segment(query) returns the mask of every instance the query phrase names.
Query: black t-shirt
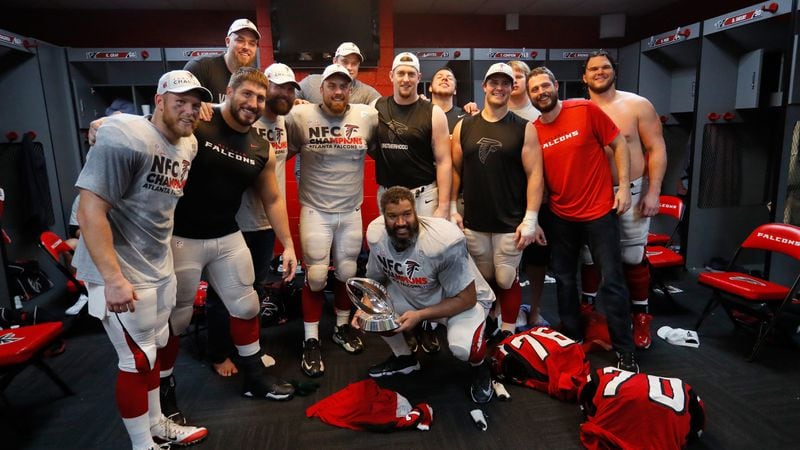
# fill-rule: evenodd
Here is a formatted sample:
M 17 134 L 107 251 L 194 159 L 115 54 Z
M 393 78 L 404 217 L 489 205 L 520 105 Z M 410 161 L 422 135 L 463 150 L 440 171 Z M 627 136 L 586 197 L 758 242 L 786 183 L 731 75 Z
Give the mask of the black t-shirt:
M 462 122 L 460 138 L 463 154 L 461 183 L 464 195 L 464 226 L 474 231 L 497 233 L 512 233 L 523 219 L 526 207 L 527 181 L 521 157 L 527 121 L 509 111 L 504 118 L 497 122 L 488 122 L 479 114 L 464 118 Z
M 231 76 L 232 75 L 227 66 L 224 59 L 224 55 L 218 55 L 216 56 L 205 56 L 196 58 L 186 63 L 184 69 L 194 74 L 200 82 L 202 86 L 210 90 L 214 98 L 213 103 L 221 103 L 225 100 L 227 87 Z
M 267 141 L 260 137 L 254 127 L 245 133 L 236 132 L 226 124 L 219 107 L 215 107 L 211 122 L 201 121 L 195 133 L 198 143 L 198 153 L 192 163 L 190 174 L 184 188 L 184 195 L 178 202 L 175 213 L 174 235 L 194 239 L 209 239 L 222 237 L 239 230 L 235 217 L 240 205 L 242 196 L 245 190 L 253 185 L 268 161 L 269 149 Z
M 410 105 L 397 105 L 390 95 L 377 100 L 375 107 L 379 113 L 380 122 L 378 134 L 380 146 L 371 155 L 376 162 L 376 178 L 379 185 L 388 187 L 397 185 L 413 188 L 430 184 L 436 181 L 435 161 L 432 143 L 432 115 L 433 105 L 428 101 L 420 99 Z
M 450 110 L 445 113 L 447 120 L 449 129 L 449 133 L 452 135 L 455 125 L 462 119 L 466 116 L 461 107 L 453 106 Z

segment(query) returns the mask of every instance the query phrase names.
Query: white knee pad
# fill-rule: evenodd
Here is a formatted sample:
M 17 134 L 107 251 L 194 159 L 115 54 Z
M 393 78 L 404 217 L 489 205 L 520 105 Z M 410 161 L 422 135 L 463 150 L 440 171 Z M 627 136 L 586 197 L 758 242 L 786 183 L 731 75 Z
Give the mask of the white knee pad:
M 327 282 L 328 271 L 329 267 L 328 265 L 315 265 L 306 267 L 306 280 L 310 289 L 314 292 L 319 292 L 323 290 Z
M 509 289 L 517 278 L 517 267 L 513 267 L 503 264 L 505 265 L 497 265 L 495 269 L 495 281 L 499 288 L 504 289 Z
M 223 299 L 223 301 L 231 316 L 240 319 L 247 320 L 256 316 L 259 312 L 259 306 L 258 294 L 251 287 L 248 293 L 232 301 Z
M 622 249 L 622 259 L 623 263 L 631 265 L 635 265 L 639 264 L 643 261 L 644 255 L 644 246 L 640 245 L 636 245 L 632 246 L 624 246 Z
M 585 245 L 581 247 L 580 260 L 581 264 L 588 265 L 592 265 L 593 263 L 593 259 L 589 248 L 588 245 Z
M 357 263 L 356 259 L 347 259 L 347 260 L 336 262 L 336 267 L 334 273 L 336 279 L 342 282 L 346 282 L 350 278 L 355 276 L 357 271 Z
M 454 357 L 461 361 L 468 361 L 470 353 L 469 349 L 457 344 L 450 343 L 449 348 Z

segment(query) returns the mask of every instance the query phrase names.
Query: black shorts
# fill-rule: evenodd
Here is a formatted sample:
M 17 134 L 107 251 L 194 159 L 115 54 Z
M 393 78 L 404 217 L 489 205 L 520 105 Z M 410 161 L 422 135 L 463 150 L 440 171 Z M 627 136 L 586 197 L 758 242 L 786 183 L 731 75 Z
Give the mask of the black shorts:
M 523 269 L 528 266 L 546 266 L 549 264 L 550 256 L 550 246 L 542 246 L 534 243 L 529 245 L 524 249 L 521 260 L 520 265 Z M 547 203 L 543 203 L 540 207 L 538 218 L 538 225 L 543 229 L 546 238 L 548 234 L 547 230 L 550 223 L 551 212 Z

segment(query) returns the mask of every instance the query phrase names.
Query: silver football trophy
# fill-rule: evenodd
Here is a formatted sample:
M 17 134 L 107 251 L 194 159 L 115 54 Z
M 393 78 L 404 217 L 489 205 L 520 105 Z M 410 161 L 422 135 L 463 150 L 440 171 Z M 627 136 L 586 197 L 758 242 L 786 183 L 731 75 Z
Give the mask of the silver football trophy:
M 360 326 L 364 331 L 371 332 L 387 332 L 397 329 L 400 325 L 397 321 L 398 317 L 394 310 L 384 286 L 374 280 L 367 278 L 352 277 L 347 280 L 346 284 L 346 288 L 349 298 L 362 313 L 358 315 L 358 321 Z

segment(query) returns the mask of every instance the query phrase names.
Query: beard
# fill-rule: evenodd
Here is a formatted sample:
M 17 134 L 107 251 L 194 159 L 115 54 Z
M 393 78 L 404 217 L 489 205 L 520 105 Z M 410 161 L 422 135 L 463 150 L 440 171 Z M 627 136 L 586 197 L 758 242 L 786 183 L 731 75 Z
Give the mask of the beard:
M 181 118 L 179 114 L 171 114 L 167 113 L 166 108 L 162 116 L 162 120 L 165 126 L 177 136 L 182 137 L 187 137 L 191 135 L 197 127 L 198 123 L 197 120 L 193 120 L 191 126 L 188 125 L 181 121 Z
M 240 104 L 235 104 L 231 102 L 229 111 L 234 120 L 238 123 L 243 126 L 250 126 L 257 121 L 260 117 L 260 113 L 256 110 L 254 111 L 250 109 L 241 107 Z M 250 111 L 254 116 L 253 120 L 243 116 L 244 112 L 243 110 Z
M 544 106 L 540 106 L 540 100 L 532 101 L 532 103 L 536 109 L 537 109 L 542 113 L 546 113 L 552 111 L 556 106 L 558 102 L 557 93 L 549 93 L 545 95 L 550 99 L 550 103 Z
M 277 115 L 287 115 L 292 108 L 293 104 L 289 99 L 283 96 L 276 96 L 267 99 L 266 104 L 271 112 Z
M 419 231 L 419 222 L 415 220 L 402 226 L 386 227 L 387 233 L 394 248 L 399 251 L 403 251 L 415 244 Z M 407 231 L 406 235 L 403 237 L 398 236 L 398 231 Z
M 455 93 L 455 87 L 442 88 L 435 85 L 433 85 L 431 89 L 432 94 L 446 96 L 453 96 Z
M 324 102 L 326 107 L 334 114 L 342 114 L 346 109 L 348 103 L 343 100 L 339 100 L 329 99 Z

